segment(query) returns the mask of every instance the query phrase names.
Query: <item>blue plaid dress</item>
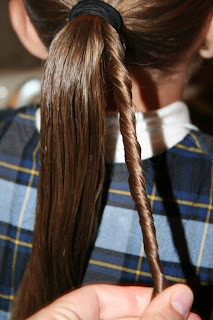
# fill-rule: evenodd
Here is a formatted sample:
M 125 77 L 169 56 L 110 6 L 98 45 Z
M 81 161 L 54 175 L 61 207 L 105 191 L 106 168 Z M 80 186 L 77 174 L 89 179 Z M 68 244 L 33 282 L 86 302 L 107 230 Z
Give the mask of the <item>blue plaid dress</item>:
M 193 289 L 195 293 L 195 299 L 194 308 L 201 313 L 204 319 L 208 319 L 213 303 L 213 154 L 213 138 L 200 132 L 192 131 L 179 143 L 170 149 L 150 159 L 143 161 L 143 167 L 147 184 L 147 191 L 153 210 L 160 252 L 160 256 L 165 274 L 170 283 L 181 282 L 187 282 Z M 32 245 L 36 200 L 36 189 L 38 180 L 39 158 L 39 134 L 35 125 L 35 107 L 30 106 L 16 111 L 12 110 L 1 111 L 0 116 L 0 284 L 0 320 L 9 319 L 13 301 L 28 261 Z M 104 195 L 105 206 L 98 234 L 84 279 L 84 283 L 98 282 L 105 283 L 145 284 L 152 285 L 152 277 L 144 251 L 138 217 L 134 202 L 131 197 L 128 184 L 128 173 L 125 164 L 107 164 L 107 177 Z

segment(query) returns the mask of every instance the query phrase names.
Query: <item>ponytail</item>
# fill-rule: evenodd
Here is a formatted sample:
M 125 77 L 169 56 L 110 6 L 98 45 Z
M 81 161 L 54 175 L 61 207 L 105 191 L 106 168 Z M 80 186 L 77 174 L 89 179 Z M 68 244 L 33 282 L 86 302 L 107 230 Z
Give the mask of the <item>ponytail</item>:
M 156 238 L 156 233 L 152 213 L 151 206 L 146 191 L 146 185 L 142 170 L 141 149 L 136 137 L 135 116 L 133 111 L 131 89 L 132 89 L 130 76 L 124 63 L 124 49 L 120 41 L 118 33 L 112 28 L 110 28 L 110 37 L 107 38 L 107 46 L 110 51 L 110 62 L 111 64 L 108 73 L 110 80 L 114 85 L 114 99 L 117 108 L 120 114 L 120 130 L 122 135 L 125 152 L 125 159 L 129 174 L 129 181 L 130 191 L 136 205 L 140 220 L 140 223 L 143 235 L 144 248 L 150 267 L 154 282 L 154 295 L 159 293 L 168 286 L 167 281 L 163 273 L 158 252 L 158 246 Z
M 89 257 L 92 235 L 97 220 L 104 178 L 104 128 L 105 108 L 106 104 L 104 94 L 104 70 L 103 57 L 104 44 L 102 34 L 102 19 L 92 17 L 88 15 L 68 23 L 62 31 L 57 34 L 50 48 L 49 55 L 45 67 L 41 95 L 41 139 L 40 163 L 36 217 L 33 246 L 31 257 L 19 290 L 14 319 L 24 319 L 63 293 L 77 286 L 81 283 Z M 21 305 L 25 306 L 24 310 Z
M 146 193 L 146 188 L 141 166 L 140 147 L 136 139 L 135 122 L 131 98 L 131 83 L 129 75 L 124 63 L 124 50 L 118 34 L 112 26 L 103 19 L 97 16 L 85 15 L 76 18 L 65 26 L 56 36 L 51 45 L 48 58 L 45 67 L 41 95 L 41 143 L 37 209 L 32 254 L 19 290 L 13 319 L 23 320 L 62 294 L 80 285 L 88 262 L 93 241 L 93 237 L 99 216 L 100 206 L 104 176 L 104 123 L 107 98 L 106 88 L 108 83 L 112 84 L 115 105 L 120 114 L 120 126 L 124 144 L 126 161 L 129 172 L 129 181 L 131 193 L 136 203 L 142 227 L 146 254 L 149 261 L 154 280 L 156 294 L 167 285 L 159 261 L 157 244 L 150 205 Z

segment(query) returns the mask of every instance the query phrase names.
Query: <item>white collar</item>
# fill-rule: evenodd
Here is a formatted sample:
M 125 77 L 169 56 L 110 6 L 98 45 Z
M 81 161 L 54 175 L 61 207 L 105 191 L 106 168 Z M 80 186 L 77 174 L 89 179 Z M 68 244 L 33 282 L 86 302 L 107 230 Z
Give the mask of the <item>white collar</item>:
M 187 135 L 190 130 L 199 130 L 194 126 L 191 123 L 188 107 L 185 103 L 179 101 L 171 104 L 165 107 L 149 113 L 136 113 L 136 127 L 137 137 L 142 149 L 142 160 L 147 159 L 164 151 L 172 147 L 182 140 Z M 119 117 L 117 113 L 109 112 L 107 114 L 106 145 L 106 162 L 112 162 L 121 163 L 125 162 L 123 142 L 119 127 Z M 37 109 L 35 117 L 36 125 L 37 128 L 40 132 L 40 109 Z
M 185 103 L 179 101 L 171 104 L 165 107 L 149 113 L 136 113 L 136 127 L 137 137 L 142 149 L 142 160 L 147 159 L 164 151 L 172 147 L 182 140 L 187 135 L 190 130 L 199 130 L 194 126 L 191 123 L 188 107 Z M 107 117 L 106 152 L 106 162 L 112 162 L 121 163 L 125 162 L 123 143 L 119 128 L 119 118 L 117 114 L 113 113 L 109 113 Z

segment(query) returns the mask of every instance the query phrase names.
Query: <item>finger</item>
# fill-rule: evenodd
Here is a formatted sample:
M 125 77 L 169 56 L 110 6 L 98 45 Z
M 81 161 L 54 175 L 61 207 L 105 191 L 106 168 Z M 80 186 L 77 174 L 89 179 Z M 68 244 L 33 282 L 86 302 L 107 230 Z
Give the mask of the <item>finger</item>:
M 201 319 L 198 315 L 194 313 L 190 313 L 189 318 L 188 316 L 187 320 L 201 320 Z
M 104 286 L 100 286 L 96 288 L 96 290 L 99 301 L 100 307 L 100 319 L 110 319 L 129 318 L 138 317 L 142 314 L 149 304 L 151 300 L 153 292 L 152 288 L 139 287 L 133 286 L 135 287 Z
M 51 320 L 55 320 L 60 318 L 60 320 L 81 320 L 85 319 L 89 320 L 110 319 L 110 320 L 122 318 L 133 319 L 141 315 L 147 307 L 151 299 L 153 290 L 151 288 L 135 287 L 123 287 L 108 285 L 90 285 L 71 292 L 58 299 L 47 307 L 28 319 L 29 320 L 36 320 L 40 319 Z
M 145 311 L 140 320 L 151 320 L 149 319 L 158 320 L 185 320 L 188 318 L 189 314 L 193 301 L 193 294 L 189 288 L 185 285 L 179 285 L 181 284 L 172 286 L 165 290 L 153 300 Z M 194 320 L 200 320 L 199 317 L 191 314 L 190 317 Z

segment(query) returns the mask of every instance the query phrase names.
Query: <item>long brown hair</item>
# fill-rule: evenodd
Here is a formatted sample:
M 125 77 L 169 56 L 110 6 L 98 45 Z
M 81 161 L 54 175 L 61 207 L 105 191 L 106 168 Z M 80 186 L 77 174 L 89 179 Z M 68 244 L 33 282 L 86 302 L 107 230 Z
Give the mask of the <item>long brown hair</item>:
M 126 162 L 129 172 L 129 181 L 131 193 L 136 203 L 142 229 L 145 249 L 153 276 L 156 293 L 160 292 L 167 284 L 159 261 L 158 250 L 150 204 L 146 194 L 146 187 L 141 166 L 141 151 L 135 134 L 135 119 L 132 106 L 131 89 L 131 82 L 128 69 L 132 64 L 142 64 L 145 68 L 166 69 L 173 65 L 188 48 L 200 32 L 213 6 L 211 0 L 135 0 L 112 0 L 106 1 L 117 9 L 123 18 L 124 26 L 119 34 L 110 24 L 100 17 L 91 15 L 84 15 L 67 22 L 68 12 L 77 1 L 71 0 L 23 0 L 31 20 L 43 42 L 50 51 L 45 66 L 41 94 L 41 147 L 37 207 L 32 254 L 19 290 L 13 319 L 19 320 L 24 319 L 65 292 L 80 285 L 86 268 L 98 221 L 105 172 L 104 159 L 104 135 L 105 111 L 110 102 L 108 90 L 120 115 L 120 129 L 123 136 Z

